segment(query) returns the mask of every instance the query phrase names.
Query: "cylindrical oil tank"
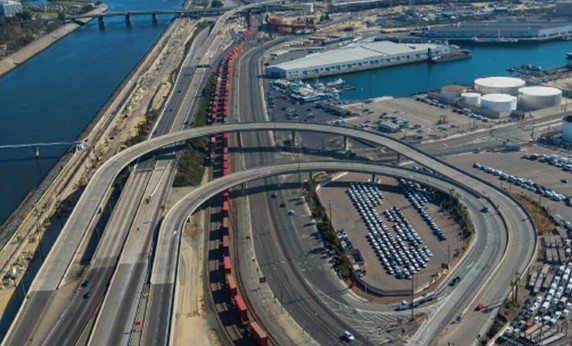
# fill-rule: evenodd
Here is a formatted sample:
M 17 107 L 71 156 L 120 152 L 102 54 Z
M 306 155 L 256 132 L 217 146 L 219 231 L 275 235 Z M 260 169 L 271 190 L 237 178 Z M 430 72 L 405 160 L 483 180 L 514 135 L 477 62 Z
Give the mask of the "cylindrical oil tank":
M 551 87 L 538 86 L 519 88 L 518 103 L 519 108 L 525 111 L 529 111 L 558 106 L 560 105 L 562 97 L 562 91 L 559 89 Z
M 572 143 L 572 116 L 568 116 L 564 117 L 563 122 L 562 138 L 564 141 Z
M 443 86 L 441 89 L 441 95 L 444 97 L 451 99 L 456 99 L 460 98 L 467 88 L 463 86 L 459 85 L 446 85 L 448 86 Z
M 464 102 L 471 105 L 479 105 L 481 101 L 481 94 L 472 92 L 466 92 L 468 93 L 463 93 L 462 96 Z
M 521 79 L 512 77 L 488 77 L 486 78 L 482 78 L 476 79 L 474 84 L 476 91 L 484 95 L 489 94 L 507 94 L 515 96 L 518 95 L 518 90 L 526 85 L 525 81 Z
M 517 105 L 517 98 L 511 95 L 505 94 L 489 94 L 481 97 L 481 108 L 491 110 L 497 112 L 509 112 L 515 110 Z

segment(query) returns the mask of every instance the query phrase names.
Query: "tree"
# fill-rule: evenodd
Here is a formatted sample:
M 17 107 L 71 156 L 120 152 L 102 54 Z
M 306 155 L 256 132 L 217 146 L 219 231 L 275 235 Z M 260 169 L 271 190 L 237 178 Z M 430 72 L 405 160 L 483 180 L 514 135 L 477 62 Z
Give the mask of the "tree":
M 214 8 L 218 8 L 223 7 L 223 2 L 220 0 L 213 0 L 212 3 L 212 7 Z

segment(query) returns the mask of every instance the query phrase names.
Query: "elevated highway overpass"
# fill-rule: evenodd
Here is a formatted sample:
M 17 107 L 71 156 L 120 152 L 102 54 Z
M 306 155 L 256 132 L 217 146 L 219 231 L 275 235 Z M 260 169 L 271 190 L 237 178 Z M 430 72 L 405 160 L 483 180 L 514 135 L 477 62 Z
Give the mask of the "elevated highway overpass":
M 150 323 L 160 324 L 153 329 L 168 331 L 173 328 L 171 306 L 174 301 L 178 265 L 179 247 L 183 228 L 187 220 L 199 206 L 215 195 L 237 185 L 273 176 L 303 172 L 327 172 L 344 171 L 382 175 L 416 181 L 447 194 L 450 189 L 454 189 L 460 193 L 462 203 L 467 206 L 472 219 L 478 227 L 474 249 L 457 271 L 465 270 L 463 283 L 458 289 L 463 293 L 448 297 L 447 306 L 460 309 L 468 303 L 467 298 L 475 294 L 480 286 L 474 284 L 474 280 L 485 280 L 487 273 L 480 270 L 487 265 L 492 270 L 506 246 L 506 239 L 502 239 L 505 226 L 500 218 L 480 213 L 480 209 L 486 201 L 474 198 L 479 195 L 467 189 L 459 184 L 419 172 L 398 167 L 351 161 L 317 161 L 273 165 L 240 171 L 213 181 L 194 190 L 178 202 L 167 214 L 161 226 L 153 272 L 151 278 L 149 309 L 151 319 Z M 357 314 L 352 322 L 331 316 L 326 313 L 320 313 L 321 318 L 327 318 L 341 330 L 347 329 L 354 330 L 361 321 Z M 336 342 L 330 338 L 317 340 L 321 345 Z M 369 343 L 363 337 L 360 342 Z M 306 301 L 300 304 L 310 304 Z M 313 288 L 306 288 L 311 292 Z M 334 338 L 340 337 L 337 333 Z
M 503 277 L 512 277 L 516 271 L 523 273 L 535 255 L 536 237 L 534 224 L 520 205 L 516 201 L 494 186 L 468 174 L 396 139 L 380 134 L 349 128 L 317 124 L 280 122 L 257 122 L 197 128 L 164 135 L 129 148 L 118 154 L 108 161 L 95 173 L 70 216 L 53 248 L 31 286 L 29 293 L 30 297 L 21 308 L 3 343 L 13 344 L 14 333 L 23 333 L 28 326 L 21 322 L 37 314 L 49 301 L 54 291 L 58 289 L 65 278 L 66 271 L 81 241 L 87 232 L 113 182 L 121 171 L 140 157 L 157 149 L 190 139 L 227 132 L 256 131 L 308 131 L 361 139 L 393 150 L 423 165 L 427 166 L 451 180 L 488 197 L 498 205 L 500 213 L 505 216 L 506 227 L 504 237 L 508 237 L 507 246 L 511 251 L 497 274 Z M 437 328 L 444 325 L 455 316 L 455 312 L 446 311 L 432 318 L 440 318 L 439 325 L 433 320 L 418 338 L 423 341 L 434 340 L 441 329 Z M 486 284 L 495 285 L 494 289 L 486 290 L 490 293 L 503 298 L 508 292 L 507 284 L 487 281 Z

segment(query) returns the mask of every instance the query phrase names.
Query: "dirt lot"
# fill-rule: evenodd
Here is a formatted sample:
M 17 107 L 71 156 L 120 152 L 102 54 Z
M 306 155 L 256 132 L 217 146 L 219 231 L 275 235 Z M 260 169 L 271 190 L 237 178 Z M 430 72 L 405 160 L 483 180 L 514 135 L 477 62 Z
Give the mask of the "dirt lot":
M 503 152 L 499 153 L 485 152 L 474 154 L 467 154 L 452 156 L 444 159 L 449 162 L 469 171 L 470 172 L 491 182 L 499 185 L 511 192 L 522 193 L 534 200 L 538 201 L 550 211 L 557 219 L 559 214 L 565 221 L 572 221 L 572 207 L 567 207 L 565 201 L 554 201 L 523 188 L 505 181 L 501 181 L 498 176 L 493 175 L 472 167 L 473 163 L 478 162 L 511 175 L 515 175 L 525 179 L 529 179 L 537 183 L 559 192 L 567 196 L 572 196 L 572 174 L 557 167 L 544 162 L 526 160 L 521 158 L 525 152 L 532 153 L 555 155 L 562 157 L 566 157 L 571 154 L 535 145 L 524 149 L 520 152 Z M 560 179 L 569 179 L 571 183 L 563 183 Z
M 418 128 L 404 129 L 394 135 L 398 137 L 422 136 L 423 139 L 440 138 L 467 131 L 472 125 L 473 129 L 475 121 L 479 128 L 488 127 L 493 127 L 492 123 L 486 123 L 479 120 L 472 119 L 464 115 L 456 113 L 449 109 L 445 109 L 418 101 L 414 98 L 377 98 L 368 103 L 356 103 L 343 107 L 351 110 L 356 113 L 361 114 L 358 118 L 346 121 L 346 123 L 357 126 L 362 123 L 369 121 L 369 126 L 381 122 L 396 126 L 390 119 L 383 119 L 379 117 L 384 113 L 388 117 L 395 117 L 407 119 L 412 126 Z M 439 123 L 442 120 L 443 124 Z
M 323 204 L 327 206 L 331 205 L 332 220 L 336 229 L 344 228 L 354 247 L 359 249 L 364 259 L 364 266 L 367 272 L 365 280 L 373 286 L 386 290 L 406 290 L 411 288 L 411 280 L 400 280 L 387 274 L 366 238 L 368 232 L 367 227 L 362 221 L 356 209 L 353 205 L 346 192 L 350 182 L 367 182 L 370 176 L 362 174 L 345 174 L 320 189 L 318 194 Z M 423 244 L 429 247 L 433 254 L 426 267 L 416 276 L 417 287 L 429 282 L 441 269 L 442 262 L 446 264 L 449 250 L 452 258 L 454 253 L 462 246 L 459 235 L 458 225 L 446 215 L 440 212 L 438 206 L 428 203 L 426 209 L 447 236 L 447 241 L 439 241 L 419 214 L 403 194 L 396 180 L 388 177 L 381 177 L 379 186 L 384 196 L 383 204 L 376 209 L 380 214 L 385 210 L 395 205 L 401 209 L 423 240 Z M 394 235 L 392 227 L 393 223 L 384 218 L 384 222 L 391 230 Z

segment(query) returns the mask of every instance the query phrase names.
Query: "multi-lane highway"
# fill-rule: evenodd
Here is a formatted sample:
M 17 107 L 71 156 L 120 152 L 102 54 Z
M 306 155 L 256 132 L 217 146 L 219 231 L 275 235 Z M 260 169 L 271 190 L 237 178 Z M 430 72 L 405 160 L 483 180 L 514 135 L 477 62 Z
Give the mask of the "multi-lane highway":
M 139 157 L 156 149 L 191 138 L 207 136 L 222 132 L 283 130 L 310 131 L 358 138 L 399 152 L 417 162 L 430 167 L 435 171 L 474 190 L 484 194 L 499 204 L 499 208 L 507 223 L 508 232 L 517 232 L 519 237 L 513 236 L 508 238 L 508 246 L 512 250 L 496 274 L 502 277 L 511 277 L 516 271 L 523 272 L 534 254 L 536 239 L 533 225 L 519 205 L 498 189 L 466 174 L 430 156 L 395 139 L 378 134 L 348 128 L 325 125 L 275 122 L 276 123 L 248 123 L 191 129 L 158 137 L 127 149 L 104 164 L 94 175 L 68 221 L 70 229 L 85 229 L 85 220 L 94 217 L 104 196 L 119 172 Z M 482 291 L 483 299 L 498 300 L 505 296 L 508 290 L 505 282 L 493 280 L 481 283 L 473 288 L 485 287 Z M 446 309 L 441 313 L 429 317 L 433 326 L 443 326 L 458 312 L 444 313 L 451 310 Z M 434 340 L 440 329 L 431 327 L 419 338 Z M 490 275 L 495 268 L 479 268 L 482 272 Z M 43 292 L 33 289 L 30 294 L 42 296 Z M 451 306 L 457 307 L 466 305 L 451 301 Z M 45 268 L 57 274 L 57 268 Z M 63 274 L 60 268 L 59 277 Z M 506 237 L 506 233 L 500 236 Z

